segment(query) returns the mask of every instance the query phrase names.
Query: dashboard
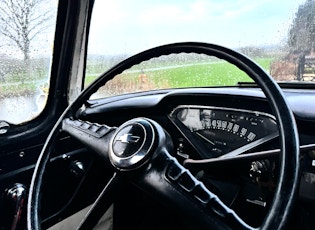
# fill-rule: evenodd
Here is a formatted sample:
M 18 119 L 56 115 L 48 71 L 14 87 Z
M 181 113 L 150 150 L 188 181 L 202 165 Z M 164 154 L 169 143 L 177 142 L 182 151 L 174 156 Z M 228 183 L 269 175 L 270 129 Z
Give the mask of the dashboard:
M 280 146 L 277 122 L 270 106 L 263 93 L 258 88 L 236 87 L 224 88 L 204 88 L 165 90 L 139 93 L 88 101 L 80 113 L 80 119 L 113 126 L 117 126 L 130 119 L 137 117 L 146 117 L 157 121 L 169 134 L 174 146 L 174 156 L 184 164 L 189 161 L 194 163 L 185 165 L 199 179 L 225 203 L 235 209 L 242 217 L 251 223 L 258 226 L 263 214 L 271 201 L 277 180 Z M 311 215 L 313 208 L 305 207 L 315 202 L 315 140 L 315 94 L 313 90 L 303 89 L 283 89 L 284 94 L 294 114 L 299 133 L 301 158 L 301 180 L 299 192 L 299 204 L 303 206 L 303 211 L 300 215 Z M 246 213 L 242 215 L 243 208 L 237 210 L 238 207 L 246 207 Z
M 157 121 L 170 134 L 175 146 L 178 147 L 183 142 L 194 149 L 195 153 L 187 151 L 188 157 L 201 159 L 214 158 L 227 158 L 240 155 L 246 152 L 255 152 L 257 147 L 261 145 L 261 150 L 272 150 L 279 147 L 278 142 L 278 127 L 271 107 L 260 89 L 243 87 L 205 88 L 163 90 L 130 94 L 113 97 L 87 101 L 79 115 L 80 119 L 87 120 L 101 124 L 105 123 L 111 126 L 119 126 L 124 122 L 136 117 L 147 117 Z M 298 128 L 302 153 L 310 150 L 315 141 L 315 92 L 308 89 L 285 89 L 284 94 L 294 114 Z

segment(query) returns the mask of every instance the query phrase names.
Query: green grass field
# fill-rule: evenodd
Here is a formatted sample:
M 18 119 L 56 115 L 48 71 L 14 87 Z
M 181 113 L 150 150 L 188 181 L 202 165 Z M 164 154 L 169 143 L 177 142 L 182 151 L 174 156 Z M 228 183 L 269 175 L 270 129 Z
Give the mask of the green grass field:
M 107 84 L 102 90 L 108 92 L 112 95 L 123 93 L 170 88 L 195 87 L 236 85 L 240 81 L 252 81 L 245 74 L 232 65 L 219 59 L 209 58 L 194 59 L 194 57 L 185 59 L 181 57 L 177 59 L 171 56 L 169 58 L 153 59 L 135 66 L 125 72 Z M 27 74 L 23 70 L 13 72 L 6 75 L 6 80 L 0 82 L 0 96 L 5 97 L 10 96 L 30 94 L 36 91 L 38 86 L 36 82 L 45 79 L 48 74 L 40 69 L 33 70 L 32 74 Z M 85 87 L 93 81 L 101 74 L 102 68 L 109 68 L 108 60 L 93 60 L 93 62 L 88 62 L 87 70 L 88 70 L 85 80 Z M 255 60 L 269 72 L 270 63 L 273 58 L 259 58 Z M 143 83 L 139 77 L 142 73 L 147 77 Z M 103 62 L 107 63 L 105 66 Z
M 211 61 L 213 62 L 208 62 L 192 64 L 185 66 L 175 66 L 171 67 L 165 64 L 167 68 L 163 69 L 162 63 L 158 68 L 152 68 L 146 69 L 141 66 L 136 66 L 132 69 L 133 71 L 123 73 L 119 77 L 122 79 L 118 83 L 126 82 L 127 85 L 136 84 L 139 80 L 139 76 L 142 72 L 146 75 L 151 87 L 153 84 L 155 89 L 164 88 L 177 88 L 193 86 L 193 87 L 214 86 L 220 86 L 235 85 L 241 81 L 245 82 L 252 81 L 245 73 L 237 68 L 233 65 L 223 61 Z M 254 60 L 268 72 L 272 58 L 259 58 Z M 85 85 L 88 85 L 98 76 L 87 74 L 85 82 Z

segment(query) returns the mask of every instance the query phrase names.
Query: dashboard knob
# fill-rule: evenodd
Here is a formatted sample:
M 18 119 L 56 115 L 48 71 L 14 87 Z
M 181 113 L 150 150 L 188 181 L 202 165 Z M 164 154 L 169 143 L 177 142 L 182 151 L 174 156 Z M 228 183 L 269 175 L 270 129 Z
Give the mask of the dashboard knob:
M 7 200 L 10 204 L 11 208 L 13 208 L 12 218 L 11 230 L 13 230 L 20 229 L 21 225 L 19 225 L 21 221 L 21 217 L 23 213 L 24 206 L 26 202 L 27 196 L 27 192 L 26 188 L 23 184 L 17 183 L 12 186 L 12 187 L 7 189 L 6 192 L 6 196 Z
M 249 176 L 255 180 L 256 181 L 268 180 L 270 173 L 270 161 L 268 160 L 263 160 L 261 161 L 255 161 L 251 163 L 249 172 Z
M 83 176 L 83 175 L 85 172 L 85 166 L 83 162 L 79 161 L 73 161 L 72 163 L 71 161 L 70 171 L 75 177 L 79 177 Z

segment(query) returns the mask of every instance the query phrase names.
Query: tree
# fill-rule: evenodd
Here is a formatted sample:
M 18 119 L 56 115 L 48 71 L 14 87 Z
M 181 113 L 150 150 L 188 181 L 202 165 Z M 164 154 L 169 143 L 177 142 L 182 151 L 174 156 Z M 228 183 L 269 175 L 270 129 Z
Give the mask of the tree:
M 53 12 L 51 12 L 51 8 L 47 7 L 47 0 L 0 0 L 0 35 L 4 36 L 7 40 L 9 46 L 14 46 L 23 53 L 25 64 L 29 61 L 30 57 L 31 47 L 31 42 L 32 42 L 51 25 L 51 21 Z
M 303 52 L 309 52 L 315 50 L 315 0 L 307 0 L 304 4 L 299 7 L 289 31 L 289 35 L 288 44 L 292 51 Z

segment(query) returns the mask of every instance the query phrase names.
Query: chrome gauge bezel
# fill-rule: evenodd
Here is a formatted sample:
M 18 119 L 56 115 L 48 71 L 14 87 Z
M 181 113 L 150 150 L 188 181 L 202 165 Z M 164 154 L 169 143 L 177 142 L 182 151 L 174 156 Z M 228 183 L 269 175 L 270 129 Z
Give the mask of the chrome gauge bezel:
M 187 140 L 199 153 L 204 158 L 211 158 L 215 155 L 208 153 L 212 151 L 204 147 L 201 147 L 194 142 L 202 142 L 206 143 L 207 142 L 206 138 L 200 137 L 197 132 L 195 132 L 188 127 L 177 117 L 178 113 L 184 109 L 190 109 L 207 110 L 224 112 L 227 114 L 231 114 L 235 113 L 239 115 L 239 116 L 243 115 L 249 117 L 257 117 L 267 119 L 275 125 L 271 127 L 272 132 L 260 138 L 249 142 L 249 143 L 232 150 L 219 156 L 215 156 L 216 157 L 224 158 L 233 157 L 239 155 L 256 147 L 260 145 L 276 138 L 279 136 L 278 128 L 275 116 L 270 114 L 259 111 L 255 111 L 243 109 L 231 108 L 211 106 L 193 105 L 180 105 L 173 109 L 169 116 L 173 122 L 186 137 L 188 136 Z

